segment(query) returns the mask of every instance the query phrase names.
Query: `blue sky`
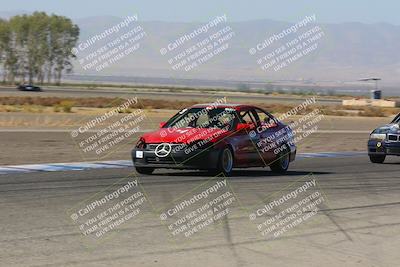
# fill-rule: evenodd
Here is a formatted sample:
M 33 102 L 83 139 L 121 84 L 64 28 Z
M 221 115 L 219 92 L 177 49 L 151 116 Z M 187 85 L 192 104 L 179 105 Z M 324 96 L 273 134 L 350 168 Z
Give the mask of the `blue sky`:
M 17 10 L 32 11 L 39 10 L 68 16 L 74 18 L 103 15 L 110 15 L 122 17 L 127 15 L 138 14 L 140 20 L 183 21 L 189 22 L 200 21 L 206 21 L 211 17 L 226 13 L 230 21 L 241 21 L 259 19 L 270 19 L 286 21 L 295 21 L 304 16 L 315 13 L 319 22 L 335 23 L 348 22 L 359 22 L 370 23 L 383 22 L 400 25 L 400 17 L 398 13 L 400 6 L 400 0 L 384 0 L 380 1 L 372 0 L 246 0 L 196 0 L 144 0 L 140 1 L 136 0 L 56 0 L 0 0 L 0 11 L 13 11 Z

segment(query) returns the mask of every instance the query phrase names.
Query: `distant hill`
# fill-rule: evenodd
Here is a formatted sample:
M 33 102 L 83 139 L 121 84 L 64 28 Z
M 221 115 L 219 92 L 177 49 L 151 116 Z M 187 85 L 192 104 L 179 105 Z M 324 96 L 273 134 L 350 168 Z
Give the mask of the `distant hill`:
M 398 51 L 400 42 L 400 26 L 385 24 L 346 23 L 340 24 L 318 24 L 323 30 L 325 35 L 320 41 L 317 49 L 311 53 L 298 60 L 285 69 L 278 71 L 263 71 L 257 66 L 255 58 L 249 55 L 248 50 L 269 36 L 291 26 L 291 23 L 268 20 L 258 20 L 256 21 L 226 23 L 232 28 L 236 35 L 230 42 L 229 49 L 198 68 L 189 72 L 171 70 L 166 57 L 161 56 L 159 49 L 178 37 L 199 27 L 201 23 L 140 22 L 147 34 L 146 38 L 142 43 L 142 48 L 133 55 L 127 57 L 116 64 L 98 73 L 94 72 L 86 72 L 78 67 L 75 72 L 85 74 L 115 75 L 138 76 L 152 76 L 188 78 L 195 78 L 247 80 L 251 79 L 266 80 L 286 79 L 293 80 L 303 79 L 308 80 L 326 80 L 353 81 L 361 77 L 374 76 L 381 76 L 387 84 L 400 82 L 400 55 Z M 121 21 L 121 18 L 111 17 L 93 17 L 76 20 L 82 31 L 82 40 L 104 29 Z
M 140 16 L 138 24 L 143 27 L 148 36 L 141 42 L 141 48 L 133 54 L 122 59 L 115 64 L 99 72 L 83 70 L 76 61 L 74 70 L 76 74 L 98 75 L 110 75 L 129 76 L 190 78 L 203 79 L 244 80 L 258 80 L 262 81 L 279 80 L 305 80 L 311 83 L 315 81 L 354 81 L 362 77 L 375 76 L 381 77 L 384 83 L 393 85 L 400 82 L 400 54 L 398 50 L 400 46 L 400 26 L 382 23 L 378 24 L 349 23 L 335 24 L 318 24 L 325 34 L 318 43 L 318 48 L 285 68 L 276 72 L 272 70 L 262 71 L 256 62 L 256 57 L 249 54 L 249 49 L 268 37 L 290 27 L 293 23 L 268 20 L 259 20 L 243 22 L 229 22 L 225 25 L 230 26 L 235 33 L 235 37 L 229 42 L 231 48 L 190 72 L 172 70 L 167 61 L 168 57 L 163 57 L 159 51 L 161 47 L 165 47 L 169 43 L 185 33 L 189 33 L 205 23 L 176 23 L 155 21 L 151 22 L 140 22 Z M 92 17 L 74 20 L 81 29 L 81 41 L 101 32 L 111 26 L 119 23 L 123 18 L 108 16 Z M 188 47 L 196 42 L 190 41 L 184 47 Z M 117 35 L 112 35 L 106 40 L 110 41 Z M 295 35 L 290 36 L 285 41 L 293 39 Z M 274 45 L 278 46 L 284 42 L 276 42 Z M 7 15 L 0 13 L 0 17 Z

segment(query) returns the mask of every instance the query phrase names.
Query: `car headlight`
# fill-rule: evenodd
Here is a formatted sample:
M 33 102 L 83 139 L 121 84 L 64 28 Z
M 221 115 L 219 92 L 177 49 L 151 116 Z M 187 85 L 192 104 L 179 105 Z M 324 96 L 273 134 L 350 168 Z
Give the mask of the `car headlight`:
M 382 141 L 386 139 L 386 134 L 381 134 L 373 133 L 370 135 L 370 139 L 378 140 Z
M 144 149 L 146 147 L 146 143 L 144 139 L 142 138 L 140 138 L 137 143 L 136 146 L 136 148 Z

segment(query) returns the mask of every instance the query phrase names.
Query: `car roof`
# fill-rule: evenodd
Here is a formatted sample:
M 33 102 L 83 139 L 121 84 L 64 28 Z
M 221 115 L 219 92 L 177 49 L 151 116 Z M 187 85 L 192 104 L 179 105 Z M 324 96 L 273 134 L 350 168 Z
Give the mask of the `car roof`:
M 215 107 L 216 108 L 232 108 L 238 110 L 240 110 L 250 108 L 255 108 L 254 106 L 243 104 L 221 104 L 209 103 L 205 103 L 203 104 L 197 104 L 192 106 L 191 108 L 205 108 L 211 106 Z

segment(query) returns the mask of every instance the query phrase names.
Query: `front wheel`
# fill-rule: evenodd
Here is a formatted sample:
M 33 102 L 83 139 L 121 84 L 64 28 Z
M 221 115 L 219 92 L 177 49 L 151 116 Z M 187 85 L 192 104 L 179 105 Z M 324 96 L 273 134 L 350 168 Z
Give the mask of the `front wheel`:
M 276 173 L 283 173 L 287 171 L 289 166 L 290 158 L 290 154 L 288 150 L 286 149 L 279 154 L 277 159 L 270 165 L 271 170 Z
M 385 161 L 386 155 L 369 155 L 370 161 L 373 163 L 377 163 L 381 164 Z
M 140 174 L 145 174 L 149 175 L 153 173 L 154 169 L 155 168 L 143 167 L 135 167 L 136 171 Z

